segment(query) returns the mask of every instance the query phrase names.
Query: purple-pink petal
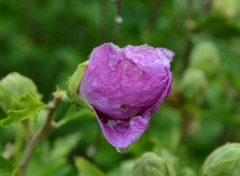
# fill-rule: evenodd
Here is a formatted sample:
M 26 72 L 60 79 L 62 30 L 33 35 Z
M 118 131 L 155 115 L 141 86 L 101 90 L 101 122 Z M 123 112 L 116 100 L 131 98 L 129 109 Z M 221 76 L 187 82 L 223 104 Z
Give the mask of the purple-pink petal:
M 98 111 L 94 110 L 95 113 L 97 117 L 99 123 L 104 135 L 109 142 L 111 144 L 116 147 L 121 148 L 125 148 L 129 146 L 132 143 L 136 142 L 145 130 L 148 128 L 149 124 L 149 117 L 151 116 L 145 115 L 144 117 L 140 116 L 135 116 L 131 118 L 122 120 L 106 119 L 104 119 Z

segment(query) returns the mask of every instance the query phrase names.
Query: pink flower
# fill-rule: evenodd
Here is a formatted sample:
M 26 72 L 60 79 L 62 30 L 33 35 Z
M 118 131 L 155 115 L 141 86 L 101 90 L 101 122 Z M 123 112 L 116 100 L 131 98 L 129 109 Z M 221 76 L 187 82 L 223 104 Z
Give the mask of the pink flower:
M 89 64 L 79 87 L 79 94 L 91 104 L 96 115 L 101 128 L 107 140 L 114 146 L 120 148 L 126 148 L 132 143 L 136 142 L 143 133 L 149 127 L 149 119 L 151 115 L 157 111 L 165 98 L 168 97 L 171 91 L 172 74 L 170 71 L 170 63 L 174 55 L 173 51 L 163 48 L 154 48 L 148 45 L 134 46 L 129 45 L 123 48 L 121 48 L 111 43 L 106 43 L 92 50 Z

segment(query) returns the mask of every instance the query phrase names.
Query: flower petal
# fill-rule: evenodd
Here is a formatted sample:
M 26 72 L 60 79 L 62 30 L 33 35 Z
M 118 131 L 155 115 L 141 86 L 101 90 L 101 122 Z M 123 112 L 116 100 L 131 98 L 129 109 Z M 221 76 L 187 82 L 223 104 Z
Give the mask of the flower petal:
M 166 87 L 164 91 L 161 95 L 158 100 L 150 109 L 150 111 L 149 109 L 150 115 L 151 115 L 156 112 L 159 108 L 162 102 L 171 94 L 171 89 L 172 91 L 171 87 L 172 79 L 173 77 L 171 72 L 168 77 L 168 81 Z
M 94 108 L 94 111 L 97 117 L 99 123 L 104 135 L 110 144 L 116 147 L 121 148 L 125 148 L 129 146 L 131 144 L 137 141 L 144 132 L 148 127 L 149 125 L 149 121 L 150 113 L 143 114 L 145 115 L 143 116 L 138 116 L 132 117 L 126 120 L 127 119 L 121 120 L 115 120 L 110 118 L 105 114 Z

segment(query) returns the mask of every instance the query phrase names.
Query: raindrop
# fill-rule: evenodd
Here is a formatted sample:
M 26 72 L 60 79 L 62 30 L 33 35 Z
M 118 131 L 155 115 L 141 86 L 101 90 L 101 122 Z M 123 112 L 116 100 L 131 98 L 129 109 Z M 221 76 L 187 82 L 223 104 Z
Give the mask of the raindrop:
M 120 148 L 116 147 L 116 149 L 119 153 L 124 154 L 128 153 L 129 149 L 129 147 L 124 148 Z

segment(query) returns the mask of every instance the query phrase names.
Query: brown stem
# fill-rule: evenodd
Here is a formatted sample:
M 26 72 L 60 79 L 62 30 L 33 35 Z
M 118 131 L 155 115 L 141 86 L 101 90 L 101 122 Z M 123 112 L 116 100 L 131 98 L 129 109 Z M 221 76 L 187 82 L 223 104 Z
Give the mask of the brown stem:
M 213 2 L 211 1 L 213 0 L 202 0 L 202 4 L 203 12 L 205 12 L 207 14 L 211 8 Z
M 49 110 L 46 121 L 44 122 L 43 126 L 31 139 L 28 143 L 26 147 L 21 161 L 19 164 L 20 172 L 20 176 L 24 176 L 25 174 L 26 169 L 33 152 L 34 151 L 36 147 L 45 136 L 54 129 L 54 122 L 53 124 L 54 114 L 56 109 L 60 103 L 61 102 L 61 98 L 60 97 L 56 97 L 52 102 L 50 102 L 48 106 Z
M 115 3 L 115 28 L 114 39 L 115 43 L 117 43 L 120 37 L 120 25 L 122 22 L 122 18 L 120 13 L 121 9 L 121 0 L 116 0 L 114 1 Z
M 98 2 L 100 3 L 100 9 L 101 25 L 101 37 L 104 42 L 107 41 L 108 38 L 107 33 L 107 12 L 108 8 L 107 10 L 108 3 L 107 5 L 108 1 L 106 0 L 102 0 Z
M 158 13 L 160 9 L 161 5 L 161 1 L 156 0 L 152 0 L 150 1 L 151 5 L 149 11 L 148 27 L 149 33 L 152 33 L 156 31 L 156 26 L 158 17 Z

